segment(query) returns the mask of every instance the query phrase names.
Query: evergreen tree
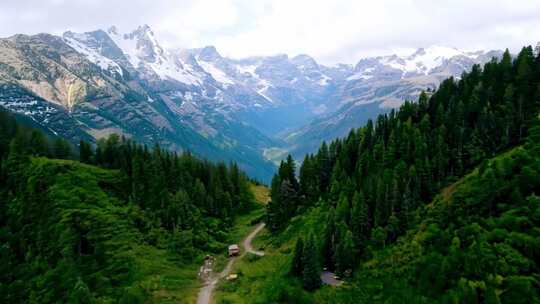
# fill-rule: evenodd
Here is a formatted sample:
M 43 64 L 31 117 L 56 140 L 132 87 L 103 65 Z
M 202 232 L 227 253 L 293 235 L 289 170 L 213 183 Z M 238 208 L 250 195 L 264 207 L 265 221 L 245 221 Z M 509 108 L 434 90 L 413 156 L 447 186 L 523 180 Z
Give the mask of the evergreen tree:
M 55 158 L 64 159 L 68 159 L 71 155 L 71 149 L 70 145 L 66 140 L 59 138 L 58 138 L 54 141 L 53 152 Z
M 306 290 L 311 291 L 319 288 L 321 284 L 320 273 L 317 258 L 317 251 L 313 236 L 310 235 L 307 240 L 304 247 L 302 260 L 303 262 L 303 271 L 302 278 L 303 286 Z
M 49 153 L 49 148 L 48 143 L 43 133 L 37 130 L 32 130 L 30 134 L 29 144 L 30 154 L 36 156 L 47 156 L 51 153 Z
M 79 144 L 79 158 L 82 163 L 92 164 L 93 152 L 92 148 L 90 144 L 82 140 L 81 140 Z
M 95 302 L 95 301 L 88 287 L 80 277 L 79 277 L 73 289 L 70 294 L 68 303 L 71 304 L 90 304 Z
M 279 188 L 281 181 L 278 175 L 274 175 L 271 182 L 270 195 L 271 198 L 267 205 L 266 218 L 267 223 L 268 227 L 271 231 L 275 231 L 279 230 L 281 217 L 280 215 L 281 209 L 280 211 L 279 194 Z
M 295 215 L 297 210 L 298 204 L 298 194 L 293 184 L 288 181 L 290 180 L 283 180 L 281 184 L 280 191 L 280 196 L 282 208 L 284 209 L 285 213 L 283 220 L 286 222 L 293 216 Z
M 306 204 L 306 203 L 310 204 L 315 202 L 319 197 L 319 182 L 317 178 L 317 170 L 315 161 L 311 155 L 306 155 L 302 164 L 300 168 L 300 174 L 299 178 L 300 182 L 299 186 L 300 188 L 300 194 L 303 198 L 303 203 Z
M 334 215 L 334 211 L 332 208 L 328 214 L 328 215 L 323 236 L 321 252 L 323 265 L 331 270 L 335 269 L 334 268 L 333 258 L 335 249 L 335 238 L 336 228 Z
M 317 167 L 319 171 L 319 179 L 318 177 L 319 185 L 319 192 L 325 192 L 329 186 L 330 180 L 330 176 L 332 165 L 330 159 L 328 148 L 326 142 L 323 142 L 316 157 L 317 159 Z
M 346 223 L 350 223 L 350 209 L 349 202 L 345 193 L 342 193 L 335 209 L 336 216 L 336 220 L 337 222 L 341 222 L 342 221 Z
M 298 182 L 296 178 L 296 166 L 294 161 L 290 153 L 287 157 L 285 162 L 282 162 L 282 164 L 279 171 L 280 176 L 282 180 L 288 180 L 291 185 L 295 191 L 299 191 L 299 186 Z
M 357 248 L 361 248 L 365 246 L 364 242 L 370 238 L 370 225 L 369 210 L 363 193 L 355 192 L 353 199 L 352 206 L 351 225 L 350 225 L 354 240 Z
M 6 160 L 5 164 L 5 168 L 7 171 L 7 181 L 6 185 L 7 190 L 16 193 L 20 192 L 24 187 L 23 180 L 24 170 L 29 161 L 27 141 L 25 135 L 22 131 L 18 131 L 9 146 L 9 153 Z
M 341 238 L 339 243 L 336 247 L 335 260 L 335 269 L 337 274 L 341 276 L 351 272 L 354 265 L 355 257 L 355 253 L 352 233 L 343 225 L 344 231 L 340 232 Z
M 304 266 L 303 264 L 304 248 L 304 244 L 302 239 L 300 236 L 297 241 L 295 247 L 294 254 L 291 266 L 291 274 L 297 277 L 301 277 L 303 273 Z

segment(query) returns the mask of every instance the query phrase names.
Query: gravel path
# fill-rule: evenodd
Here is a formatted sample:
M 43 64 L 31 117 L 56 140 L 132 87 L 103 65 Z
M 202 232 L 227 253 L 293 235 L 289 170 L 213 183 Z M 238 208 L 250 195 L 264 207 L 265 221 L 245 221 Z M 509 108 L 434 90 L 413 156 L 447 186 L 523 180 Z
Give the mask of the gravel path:
M 259 256 L 264 256 L 264 252 L 254 250 L 251 243 L 255 236 L 265 227 L 265 223 L 261 223 L 247 236 L 243 243 L 244 249 L 245 247 L 245 251 Z
M 220 279 L 224 278 L 229 275 L 236 259 L 244 256 L 246 252 L 248 252 L 259 256 L 263 256 L 265 252 L 253 250 L 251 242 L 258 233 L 264 228 L 265 224 L 261 223 L 244 239 L 243 243 L 244 249 L 244 253 L 239 257 L 230 257 L 225 267 L 222 272 L 217 275 L 211 274 L 205 278 L 203 276 L 204 285 L 199 292 L 196 304 L 210 304 L 212 301 L 212 293 Z M 208 266 L 208 264 L 205 260 L 205 264 L 201 268 L 201 274 L 206 267 L 210 267 L 213 265 Z

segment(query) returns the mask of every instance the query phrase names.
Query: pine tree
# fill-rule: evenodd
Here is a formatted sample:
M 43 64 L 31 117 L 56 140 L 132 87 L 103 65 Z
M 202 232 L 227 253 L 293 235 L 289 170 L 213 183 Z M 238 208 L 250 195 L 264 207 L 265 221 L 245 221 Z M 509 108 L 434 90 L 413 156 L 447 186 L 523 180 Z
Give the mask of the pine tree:
M 300 189 L 300 194 L 304 199 L 304 204 L 313 204 L 319 197 L 319 186 L 317 176 L 316 166 L 315 161 L 311 155 L 306 155 L 302 164 L 300 168 L 300 173 L 299 177 L 300 183 L 299 185 Z
M 355 257 L 355 253 L 352 234 L 350 230 L 343 226 L 344 231 L 340 232 L 341 238 L 339 243 L 336 247 L 335 260 L 335 268 L 338 275 L 342 276 L 348 272 L 352 271 L 354 264 Z
M 392 213 L 388 220 L 388 223 L 386 227 L 387 235 L 389 239 L 389 241 L 393 241 L 396 240 L 398 235 L 400 235 L 400 223 L 398 217 L 394 214 L 396 213 Z
M 296 178 L 296 166 L 295 162 L 290 154 L 287 157 L 286 161 L 284 164 L 284 170 L 281 176 L 282 180 L 288 180 L 295 191 L 299 191 L 299 186 L 298 182 Z
M 322 145 L 317 154 L 317 166 L 319 170 L 319 192 L 325 192 L 329 186 L 331 175 L 331 171 L 332 167 L 329 154 L 328 148 L 326 142 L 323 141 Z
M 342 221 L 346 223 L 350 223 L 350 209 L 349 202 L 345 193 L 343 191 L 340 196 L 340 198 L 335 209 L 336 220 L 337 222 L 341 222 Z
M 66 141 L 63 139 L 59 138 L 54 141 L 53 152 L 55 158 L 64 159 L 68 159 L 71 155 L 71 149 L 70 144 Z
M 280 192 L 279 196 L 280 198 L 280 204 L 282 209 L 284 213 L 282 219 L 285 224 L 290 218 L 296 214 L 297 209 L 299 200 L 297 191 L 292 183 L 288 179 L 281 181 Z
M 284 217 L 283 214 L 283 210 L 281 200 L 281 190 L 280 192 L 281 184 L 281 179 L 277 173 L 272 179 L 270 193 L 271 200 L 268 202 L 266 216 L 269 229 L 274 232 L 280 229 L 283 224 Z
M 23 178 L 24 169 L 29 161 L 27 141 L 25 135 L 22 131 L 18 131 L 14 138 L 11 142 L 9 146 L 9 152 L 5 163 L 5 167 L 7 179 L 7 189 L 12 192 L 16 193 L 22 190 L 24 186 L 24 184 L 21 179 Z
M 291 266 L 291 274 L 297 277 L 301 277 L 303 273 L 303 262 L 304 248 L 304 244 L 302 239 L 300 236 L 297 241 L 295 247 L 294 254 Z
M 369 210 L 364 196 L 362 192 L 355 192 L 353 198 L 352 203 L 351 228 L 355 242 L 358 249 L 364 247 L 364 242 L 369 239 L 370 235 L 370 225 Z
M 374 243 L 383 248 L 387 245 L 386 244 L 387 234 L 385 229 L 381 227 L 378 227 L 374 229 L 372 233 L 372 239 Z
M 71 304 L 90 304 L 95 302 L 95 301 L 88 287 L 83 280 L 79 277 L 74 287 L 69 296 L 69 300 L 68 303 Z
M 323 241 L 321 251 L 323 265 L 333 271 L 334 267 L 333 259 L 335 248 L 335 238 L 336 228 L 334 214 L 334 209 L 332 208 L 329 212 L 323 236 Z
M 48 143 L 43 133 L 37 130 L 32 130 L 30 134 L 29 144 L 30 154 L 31 154 L 35 156 L 48 156 L 49 154 L 49 148 Z
M 304 290 L 312 291 L 320 287 L 321 283 L 319 268 L 317 258 L 317 252 L 313 236 L 310 235 L 307 240 L 304 247 L 302 262 L 303 262 L 303 270 L 302 279 Z
M 90 144 L 82 140 L 81 140 L 79 144 L 79 157 L 80 161 L 84 163 L 91 164 L 92 162 L 93 153 L 92 148 Z
M 138 152 L 133 158 L 131 172 L 132 170 L 131 199 L 137 204 L 144 208 L 149 206 L 149 180 L 146 175 L 150 173 L 147 168 L 148 163 L 144 160 L 142 155 Z

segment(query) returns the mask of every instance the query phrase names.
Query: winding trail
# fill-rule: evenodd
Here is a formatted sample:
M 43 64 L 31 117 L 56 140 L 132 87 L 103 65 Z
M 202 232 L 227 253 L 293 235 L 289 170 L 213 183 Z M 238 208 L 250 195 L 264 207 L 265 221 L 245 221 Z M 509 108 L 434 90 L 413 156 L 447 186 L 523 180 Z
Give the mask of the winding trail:
M 247 236 L 243 243 L 243 244 L 245 251 L 259 256 L 264 256 L 264 252 L 262 251 L 257 251 L 252 248 L 252 244 L 251 243 L 255 236 L 265 227 L 265 223 L 261 223 Z
M 210 304 L 212 299 L 212 293 L 220 279 L 222 279 L 229 275 L 236 259 L 241 258 L 248 252 L 260 256 L 264 256 L 264 252 L 254 250 L 251 243 L 257 234 L 265 227 L 265 223 L 261 223 L 244 239 L 243 243 L 244 251 L 241 256 L 237 257 L 230 257 L 224 269 L 217 275 L 212 275 L 207 279 L 205 280 L 204 285 L 199 292 L 196 304 Z

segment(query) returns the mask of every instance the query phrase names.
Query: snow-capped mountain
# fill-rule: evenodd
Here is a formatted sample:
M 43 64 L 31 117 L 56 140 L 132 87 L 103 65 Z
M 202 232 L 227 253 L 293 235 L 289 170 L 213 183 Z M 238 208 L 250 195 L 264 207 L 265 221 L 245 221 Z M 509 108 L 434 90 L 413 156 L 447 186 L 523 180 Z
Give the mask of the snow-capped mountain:
M 321 113 L 333 110 L 333 104 L 329 98 L 335 91 L 336 85 L 329 73 L 335 73 L 334 69 L 318 65 L 313 58 L 304 54 L 290 59 L 287 55 L 280 55 L 265 57 L 255 57 L 236 60 L 221 56 L 213 46 L 203 48 L 184 51 L 192 55 L 198 66 L 205 70 L 219 86 L 221 90 L 218 102 L 225 102 L 227 110 L 233 110 L 232 115 L 254 126 L 267 135 L 274 136 L 281 131 L 298 127 Z
M 410 55 L 404 56 L 400 56 L 396 55 L 367 58 L 360 60 L 355 67 L 353 74 L 346 79 L 350 81 L 357 80 L 363 80 L 398 79 L 411 78 L 411 77 L 441 73 L 457 76 L 467 69 L 470 69 L 473 64 L 485 62 L 498 53 L 480 51 L 472 52 L 465 52 L 455 48 L 438 46 L 433 46 L 425 49 L 420 48 Z
M 123 71 L 120 65 L 115 61 L 125 60 L 122 53 L 103 31 L 98 31 L 98 32 L 79 34 L 71 32 L 66 32 L 63 36 L 66 43 L 93 63 L 99 66 L 101 69 L 106 70 L 112 73 L 117 73 L 121 76 L 123 76 Z M 101 54 L 107 52 L 111 52 L 110 58 Z M 117 56 L 111 55 L 117 52 Z M 112 52 L 109 48 L 113 48 Z
M 140 27 L 131 33 L 121 34 L 117 31 L 97 31 L 86 33 L 67 32 L 61 37 L 45 34 L 31 36 L 18 35 L 0 40 L 0 105 L 27 117 L 47 131 L 69 139 L 76 143 L 81 139 L 98 139 L 115 132 L 150 145 L 157 143 L 174 150 L 189 150 L 204 157 L 215 160 L 234 161 L 253 176 L 266 181 L 273 172 L 273 166 L 262 157 L 262 148 L 280 144 L 253 127 L 232 117 L 223 104 L 234 100 L 225 96 L 222 85 L 193 61 L 189 62 L 190 56 L 182 57 L 165 50 L 159 44 L 148 27 Z
M 153 32 L 148 25 L 143 25 L 132 32 L 127 34 L 123 34 L 114 26 L 108 29 L 107 34 L 122 51 L 133 67 L 150 80 L 156 80 L 150 76 L 155 76 L 162 80 L 166 80 L 177 81 L 183 84 L 190 85 L 198 85 L 202 82 L 200 74 L 195 71 L 192 67 L 162 48 L 158 42 Z
M 373 57 L 361 59 L 347 75 L 343 81 L 339 83 L 337 92 L 333 97 L 334 103 L 340 105 L 337 110 L 330 113 L 326 113 L 300 128 L 286 134 L 284 138 L 289 144 L 289 152 L 301 157 L 304 153 L 311 152 L 319 146 L 321 140 L 331 140 L 335 138 L 345 136 L 351 128 L 358 127 L 377 115 L 398 107 L 406 100 L 415 101 L 423 90 L 436 88 L 441 81 L 449 77 L 459 78 L 463 72 L 470 70 L 474 64 L 483 64 L 495 57 L 502 57 L 502 51 L 487 51 L 466 52 L 453 48 L 436 46 L 425 48 L 420 48 L 410 55 L 402 56 L 394 55 Z
M 144 25 L 126 33 L 115 27 L 83 33 L 65 32 L 61 37 L 45 34 L 32 36 L 18 35 L 0 40 L 0 90 L 8 87 L 0 95 L 0 105 L 26 116 L 50 131 L 76 141 L 80 138 L 100 138 L 114 132 L 151 144 L 157 142 L 173 149 L 183 150 L 188 149 L 208 158 L 236 161 L 251 174 L 265 180 L 270 177 L 274 169 L 268 160 L 278 157 L 285 147 L 297 156 L 310 151 L 321 141 L 344 135 L 352 127 L 358 127 L 367 119 L 390 108 L 398 106 L 406 99 L 414 99 L 423 89 L 436 87 L 445 77 L 459 75 L 476 63 L 483 63 L 499 52 L 464 52 L 453 48 L 435 47 L 420 49 L 408 56 L 393 55 L 361 59 L 355 66 L 344 64 L 324 66 L 308 55 L 287 56 L 283 54 L 274 56 L 233 59 L 221 56 L 215 47 L 169 50 L 165 49 L 149 26 Z
M 66 42 L 92 62 L 105 69 L 115 71 L 122 75 L 122 68 L 132 73 L 137 72 L 140 78 L 149 81 L 171 81 L 190 86 L 197 86 L 203 82 L 204 72 L 199 69 L 198 71 L 178 57 L 161 47 L 149 26 L 144 25 L 128 33 L 121 33 L 117 27 L 113 26 L 106 31 L 98 30 L 93 32 L 81 33 L 66 32 L 63 36 Z

